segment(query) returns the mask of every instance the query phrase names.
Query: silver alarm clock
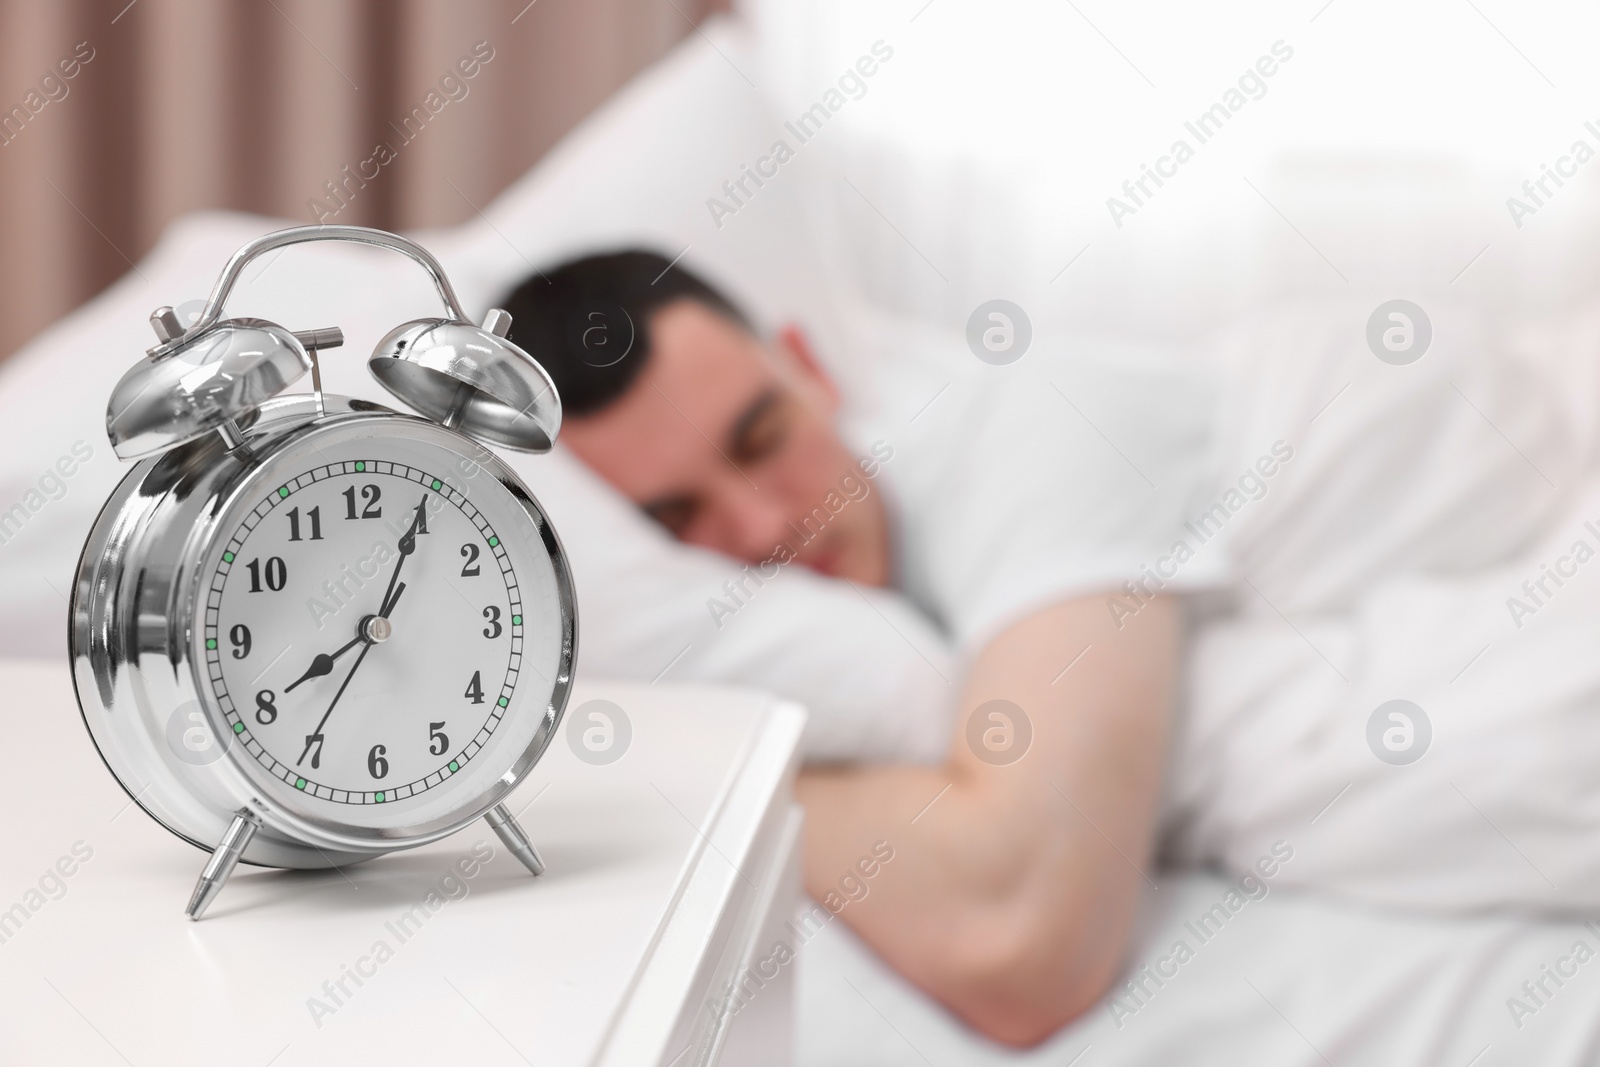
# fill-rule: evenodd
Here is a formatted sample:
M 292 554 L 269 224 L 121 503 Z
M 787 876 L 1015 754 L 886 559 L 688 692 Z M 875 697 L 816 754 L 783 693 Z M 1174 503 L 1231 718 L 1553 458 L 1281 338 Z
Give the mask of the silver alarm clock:
M 382 231 L 346 226 L 304 226 L 271 233 L 243 247 L 227 264 L 198 320 L 184 329 L 168 307 L 151 316 L 160 342 L 121 380 L 108 405 L 107 430 L 118 457 L 139 460 L 107 501 L 84 546 L 73 589 L 68 641 L 81 714 L 107 766 L 141 808 L 174 834 L 212 853 L 186 910 L 191 919 L 202 915 L 238 862 L 293 868 L 342 866 L 439 839 L 483 817 L 535 876 L 544 863 L 502 801 L 531 770 L 555 734 L 569 694 L 577 643 L 575 596 L 561 543 L 537 501 L 485 444 L 538 453 L 551 448 L 560 428 L 560 398 L 541 366 L 506 338 L 510 316 L 495 309 L 481 327 L 469 322 L 437 260 L 415 243 Z M 322 392 L 316 352 L 343 344 L 337 327 L 294 332 L 262 319 L 223 319 L 222 307 L 246 263 L 269 250 L 321 239 L 352 241 L 401 251 L 429 272 L 449 315 L 403 323 L 381 341 L 367 363 L 377 381 L 425 418 Z M 278 395 L 309 370 L 312 394 Z

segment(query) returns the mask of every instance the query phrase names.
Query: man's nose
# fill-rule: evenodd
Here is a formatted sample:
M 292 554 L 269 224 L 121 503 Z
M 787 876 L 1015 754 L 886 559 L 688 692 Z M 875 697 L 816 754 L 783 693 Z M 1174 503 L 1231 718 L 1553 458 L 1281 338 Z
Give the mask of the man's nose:
M 780 498 L 775 493 L 765 492 L 741 479 L 738 488 L 732 488 L 727 503 L 730 532 L 732 536 L 734 553 L 745 560 L 758 562 L 771 556 L 778 545 L 789 538 L 787 530 L 787 513 Z

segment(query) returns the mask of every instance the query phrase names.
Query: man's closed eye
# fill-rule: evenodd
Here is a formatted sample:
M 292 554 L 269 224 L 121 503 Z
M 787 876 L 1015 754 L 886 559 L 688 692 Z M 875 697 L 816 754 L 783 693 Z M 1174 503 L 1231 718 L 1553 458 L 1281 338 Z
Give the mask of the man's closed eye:
M 693 499 L 685 497 L 675 497 L 645 505 L 643 509 L 646 514 L 676 536 L 680 536 L 694 519 L 698 511 L 698 505 Z
M 772 389 L 763 393 L 745 412 L 736 423 L 730 441 L 729 456 L 736 463 L 743 466 L 757 463 L 777 453 L 788 438 L 792 414 L 789 401 L 778 389 Z

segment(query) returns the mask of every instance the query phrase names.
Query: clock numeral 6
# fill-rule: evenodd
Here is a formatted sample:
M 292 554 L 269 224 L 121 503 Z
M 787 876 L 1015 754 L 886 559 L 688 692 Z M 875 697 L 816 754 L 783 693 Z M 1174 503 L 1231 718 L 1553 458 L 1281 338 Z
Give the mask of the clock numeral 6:
M 496 606 L 490 606 L 483 609 L 482 616 L 489 621 L 489 626 L 482 631 L 485 638 L 492 639 L 497 638 L 502 632 L 503 628 L 499 620 L 502 611 Z
M 442 732 L 445 722 L 430 722 L 430 753 L 437 756 L 444 755 L 449 746 L 448 736 Z
M 262 579 L 264 574 L 267 590 L 278 591 L 283 589 L 287 580 L 287 572 L 286 565 L 281 557 L 269 557 L 263 568 L 259 558 L 251 560 L 247 565 L 251 578 L 251 586 L 249 591 L 253 593 L 262 591 Z
M 258 723 L 262 725 L 269 725 L 276 720 L 278 712 L 275 706 L 275 693 L 271 690 L 265 689 L 256 693 L 256 711 L 255 716 Z
M 243 659 L 249 655 L 252 645 L 251 633 L 248 627 L 243 624 L 235 624 L 229 632 L 230 640 L 234 647 L 232 655 L 237 659 Z
M 367 763 L 370 775 L 375 779 L 380 779 L 386 776 L 389 769 L 388 761 L 384 757 L 387 749 L 382 743 L 373 746 L 369 753 Z

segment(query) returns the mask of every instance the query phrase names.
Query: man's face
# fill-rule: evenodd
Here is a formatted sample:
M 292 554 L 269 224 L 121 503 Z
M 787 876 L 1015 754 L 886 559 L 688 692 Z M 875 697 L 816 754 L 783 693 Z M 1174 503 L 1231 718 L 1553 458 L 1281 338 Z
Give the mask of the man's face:
M 594 414 L 571 419 L 563 426 L 562 439 L 589 465 L 682 540 L 753 564 L 771 558 L 780 544 L 788 543 L 801 563 L 825 574 L 874 585 L 886 585 L 890 576 L 886 522 L 879 494 L 872 491 L 831 513 L 824 500 L 848 499 L 842 478 L 861 496 L 865 479 L 831 424 L 838 397 L 796 334 L 768 349 L 745 329 L 698 302 L 684 298 L 655 311 L 650 322 L 651 352 L 643 370 L 620 400 Z

